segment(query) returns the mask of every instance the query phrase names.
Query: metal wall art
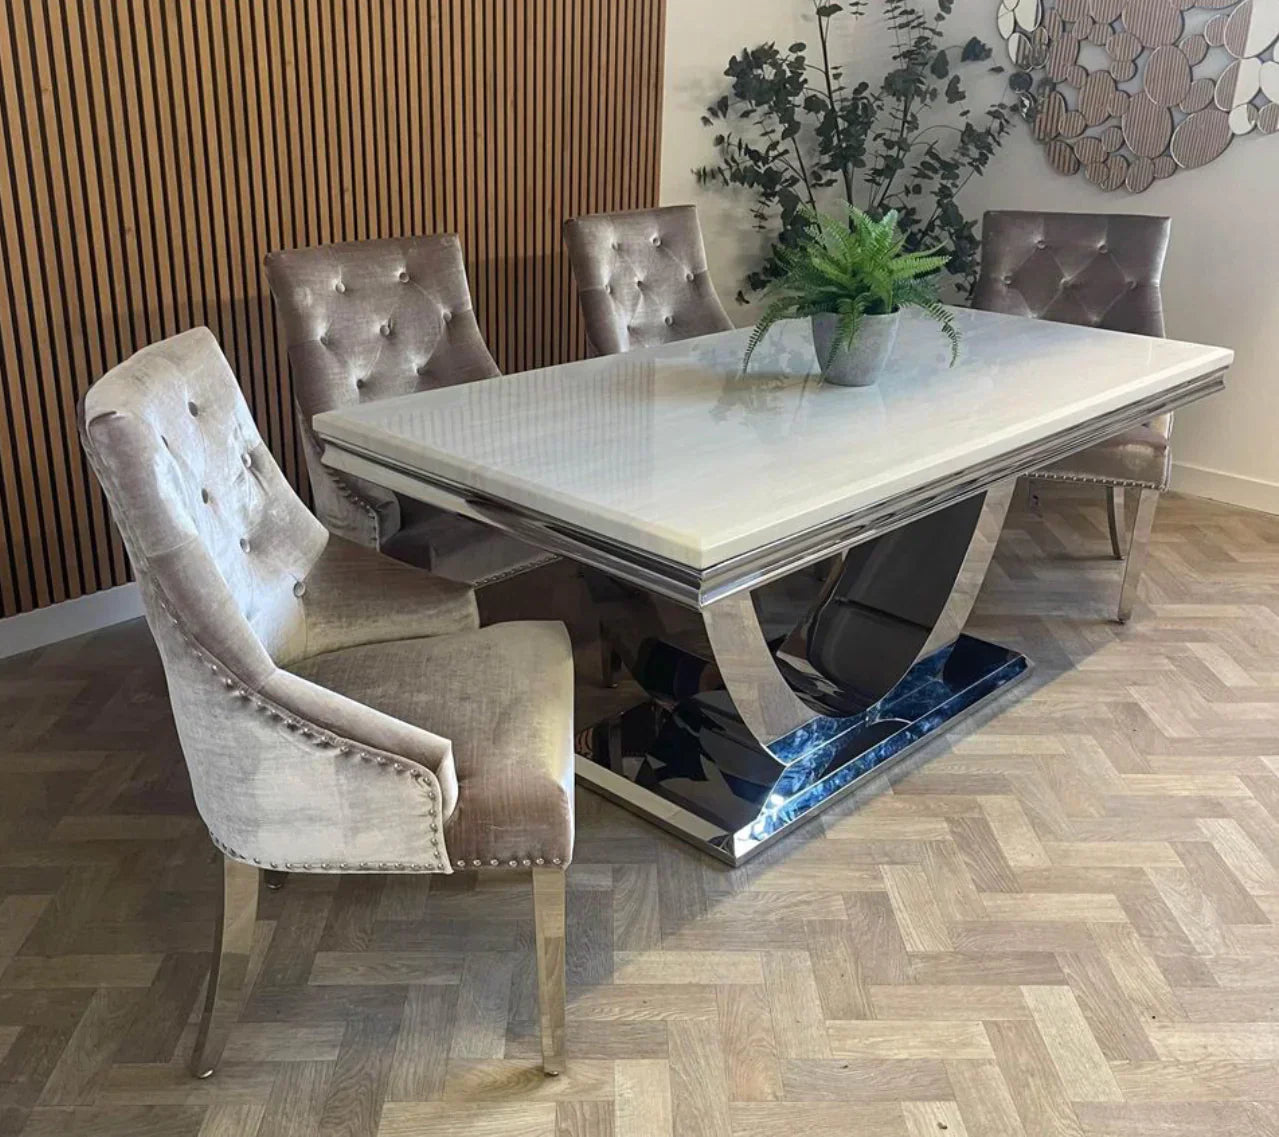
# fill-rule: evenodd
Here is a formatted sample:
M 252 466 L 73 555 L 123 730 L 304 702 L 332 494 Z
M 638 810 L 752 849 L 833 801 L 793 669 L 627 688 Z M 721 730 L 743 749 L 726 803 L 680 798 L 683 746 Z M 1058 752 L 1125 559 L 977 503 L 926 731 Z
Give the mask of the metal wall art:
M 999 0 L 997 23 L 1017 70 L 1012 85 L 1024 94 L 1034 137 L 1044 145 L 1049 164 L 1066 176 L 1080 172 L 1102 189 L 1141 192 L 1158 179 L 1207 164 L 1222 154 L 1236 135 L 1279 133 L 1279 0 Z

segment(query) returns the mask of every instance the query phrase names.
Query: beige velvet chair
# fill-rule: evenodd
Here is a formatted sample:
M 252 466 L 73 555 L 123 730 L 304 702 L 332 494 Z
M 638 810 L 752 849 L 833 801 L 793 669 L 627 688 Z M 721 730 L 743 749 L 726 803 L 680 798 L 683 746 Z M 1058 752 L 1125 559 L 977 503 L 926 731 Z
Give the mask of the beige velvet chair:
M 648 210 L 595 214 L 569 220 L 564 225 L 564 236 L 590 341 L 597 354 L 608 355 L 727 330 L 733 327 L 710 280 L 702 235 L 695 206 L 681 205 Z
M 572 657 L 564 625 L 535 621 L 480 627 L 470 587 L 433 576 L 328 532 L 293 493 L 260 436 L 226 360 L 209 330 L 198 328 L 145 348 L 94 384 L 81 406 L 81 437 L 125 539 L 165 670 L 173 712 L 199 811 L 224 862 L 224 890 L 208 996 L 192 1061 L 193 1074 L 212 1074 L 242 996 L 255 921 L 260 869 L 298 873 L 438 873 L 491 867 L 532 869 L 544 1060 L 548 1074 L 563 1064 L 564 872 L 573 851 Z
M 1165 335 L 1160 283 L 1170 232 L 1169 219 L 1155 216 L 994 211 L 984 214 L 981 271 L 972 302 L 975 308 L 1153 336 Z M 1111 546 L 1117 560 L 1125 557 L 1122 535 L 1127 528 L 1127 558 L 1118 609 L 1119 622 L 1126 622 L 1132 613 L 1159 496 L 1169 485 L 1171 413 L 1121 433 L 1033 474 L 1034 479 L 1092 483 L 1106 488 Z M 1130 523 L 1125 524 L 1126 493 L 1131 489 L 1137 496 Z
M 322 447 L 311 428 L 312 416 L 328 410 L 496 376 L 500 373 L 484 342 L 472 307 L 461 248 L 452 234 L 342 243 L 268 254 L 265 270 L 286 333 L 300 433 L 318 515 L 330 531 L 446 577 L 481 587 L 554 560 L 553 556 L 490 528 L 329 469 L 321 461 Z

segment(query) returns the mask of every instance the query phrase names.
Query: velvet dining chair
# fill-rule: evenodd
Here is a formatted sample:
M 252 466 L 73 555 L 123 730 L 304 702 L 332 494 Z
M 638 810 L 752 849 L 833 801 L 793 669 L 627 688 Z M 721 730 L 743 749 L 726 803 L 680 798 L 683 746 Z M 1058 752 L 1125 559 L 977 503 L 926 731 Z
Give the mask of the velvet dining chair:
M 981 273 L 972 299 L 975 308 L 1150 336 L 1165 335 L 1160 281 L 1170 234 L 1169 218 L 1141 215 L 990 211 L 983 219 Z M 1121 624 L 1131 618 L 1159 496 L 1167 488 L 1171 463 L 1170 440 L 1173 417 L 1171 412 L 1116 435 L 1034 473 L 1032 479 L 1098 485 L 1106 492 L 1111 549 L 1116 559 L 1126 559 L 1117 614 Z
M 733 327 L 711 283 L 699 220 L 694 205 L 679 205 L 646 210 L 593 214 L 566 221 L 564 237 L 590 342 L 597 354 L 609 355 L 727 330 Z
M 461 246 L 454 234 L 339 243 L 270 253 L 265 260 L 266 275 L 286 333 L 300 437 L 317 511 L 330 531 L 445 577 L 481 587 L 553 561 L 555 557 L 492 528 L 405 497 L 322 465 L 322 448 L 310 425 L 314 414 L 420 391 L 495 377 L 500 373 L 483 339 L 471 301 Z
M 573 850 L 573 664 L 568 635 L 559 622 L 520 622 L 479 627 L 474 592 L 467 586 L 426 573 L 328 531 L 293 492 L 260 436 L 227 361 L 210 331 L 199 327 L 142 349 L 92 385 L 80 408 L 82 441 L 125 540 L 165 671 L 171 705 L 198 810 L 222 859 L 223 883 L 212 970 L 190 1069 L 200 1078 L 213 1073 L 244 993 L 262 870 L 290 873 L 448 873 L 465 868 L 531 870 L 544 1063 L 549 1074 L 564 1066 L 565 871 Z

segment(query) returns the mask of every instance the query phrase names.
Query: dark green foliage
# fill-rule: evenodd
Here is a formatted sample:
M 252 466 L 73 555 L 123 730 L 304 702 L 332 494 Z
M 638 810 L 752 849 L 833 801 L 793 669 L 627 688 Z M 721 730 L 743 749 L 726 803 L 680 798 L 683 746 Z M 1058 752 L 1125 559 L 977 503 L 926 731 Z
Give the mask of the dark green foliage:
M 1013 124 L 1012 108 L 997 101 L 975 122 L 960 75 L 965 66 L 989 61 L 992 49 L 974 37 L 961 45 L 944 44 L 944 24 L 954 0 L 940 0 L 931 18 L 910 0 L 880 0 L 873 7 L 884 14 L 896 41 L 890 68 L 878 85 L 850 79 L 830 57 L 831 21 L 862 17 L 869 0 L 813 1 L 819 43 L 815 58 L 809 59 L 807 44 L 796 43 L 783 50 L 770 42 L 734 55 L 725 71 L 731 90 L 708 108 L 701 121 L 714 129 L 718 162 L 693 171 L 700 184 L 742 187 L 753 193 L 756 226 L 777 234 L 765 260 L 745 281 L 751 292 L 763 289 L 786 269 L 781 253 L 799 241 L 807 225 L 801 207 L 816 210 L 820 193 L 833 186 L 850 205 L 860 203 L 873 218 L 895 209 L 909 251 L 939 246 L 948 250 L 947 266 L 966 295 L 975 282 L 978 267 L 975 223 L 965 217 L 955 200 L 970 178 L 983 172 Z M 921 114 L 938 107 L 957 107 L 959 123 L 921 120 Z
M 951 344 L 951 365 L 957 357 L 960 337 L 950 312 L 937 301 L 936 275 L 947 263 L 948 257 L 937 250 L 908 251 L 906 238 L 898 227 L 898 214 L 890 208 L 879 221 L 853 206 L 847 207 L 847 218 L 835 218 L 802 206 L 799 211 L 802 227 L 798 242 L 779 248 L 777 255 L 782 272 L 767 286 L 763 310 L 748 343 L 743 364 L 743 371 L 768 330 L 780 320 L 832 313 L 840 317 L 830 357 L 854 341 L 863 315 L 888 315 L 906 307 L 918 307 L 938 321 Z M 824 371 L 831 362 L 830 358 L 819 361 Z

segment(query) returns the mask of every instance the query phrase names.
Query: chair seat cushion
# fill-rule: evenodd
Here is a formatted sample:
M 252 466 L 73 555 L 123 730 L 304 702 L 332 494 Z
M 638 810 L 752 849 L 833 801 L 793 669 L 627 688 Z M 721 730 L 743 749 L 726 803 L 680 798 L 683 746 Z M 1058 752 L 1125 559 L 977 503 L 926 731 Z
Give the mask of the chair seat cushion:
M 1167 486 L 1168 471 L 1169 439 L 1163 432 L 1147 426 L 1137 426 L 1050 465 L 1034 475 L 1076 481 L 1092 481 L 1119 485 L 1131 484 L 1162 490 Z
M 556 560 L 555 556 L 481 523 L 400 496 L 401 526 L 382 546 L 382 552 L 398 560 L 425 568 L 444 578 L 478 587 L 524 572 Z
M 573 667 L 571 647 L 564 625 L 552 622 L 512 622 L 447 636 L 366 645 L 319 655 L 292 665 L 290 670 L 306 679 L 451 740 L 458 784 L 457 804 L 444 829 L 448 853 L 453 865 L 568 864 L 573 846 Z

